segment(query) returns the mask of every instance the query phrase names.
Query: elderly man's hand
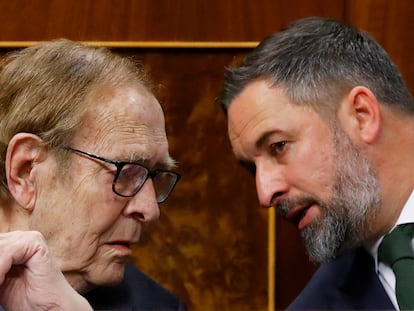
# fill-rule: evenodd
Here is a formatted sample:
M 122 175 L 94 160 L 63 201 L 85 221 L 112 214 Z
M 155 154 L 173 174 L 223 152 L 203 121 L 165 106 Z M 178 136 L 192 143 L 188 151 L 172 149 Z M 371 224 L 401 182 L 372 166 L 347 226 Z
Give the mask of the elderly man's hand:
M 20 310 L 92 310 L 87 301 L 71 287 L 49 254 L 47 246 L 43 237 L 39 232 L 31 231 L 15 231 L 0 234 L 0 305 L 4 307 L 7 311 Z

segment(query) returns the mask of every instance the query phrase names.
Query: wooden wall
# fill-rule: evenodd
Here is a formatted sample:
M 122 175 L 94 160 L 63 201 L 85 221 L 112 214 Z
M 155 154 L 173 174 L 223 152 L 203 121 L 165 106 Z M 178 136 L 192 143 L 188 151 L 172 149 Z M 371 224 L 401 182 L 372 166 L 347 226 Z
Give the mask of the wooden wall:
M 2 28 L 0 35 L 0 41 L 51 39 L 62 36 L 80 40 L 109 41 L 256 41 L 293 19 L 311 14 L 327 15 L 342 17 L 344 4 L 342 0 L 319 0 L 315 1 L 299 0 L 224 0 L 71 0 L 0 0 L 0 13 Z
M 269 306 L 284 309 L 304 285 L 316 268 L 307 261 L 297 230 L 282 220 L 276 219 L 274 254 L 268 254 L 269 211 L 258 207 L 253 181 L 234 161 L 226 135 L 226 121 L 217 104 L 223 75 L 223 68 L 241 58 L 253 44 L 295 19 L 312 15 L 327 16 L 350 22 L 372 33 L 385 47 L 401 69 L 412 90 L 414 90 L 414 29 L 411 24 L 414 19 L 414 1 L 406 0 L 148 0 L 0 0 L 0 46 L 5 51 L 27 45 L 34 41 L 45 40 L 63 37 L 110 46 L 118 53 L 139 58 L 157 83 L 157 95 L 165 111 L 171 153 L 178 161 L 183 178 L 172 197 L 162 207 L 161 220 L 144 231 L 141 245 L 134 250 L 134 263 L 183 299 L 192 310 L 268 310 Z M 269 292 L 268 273 L 275 273 L 275 288 Z M 268 258 L 275 256 L 275 270 L 268 268 Z

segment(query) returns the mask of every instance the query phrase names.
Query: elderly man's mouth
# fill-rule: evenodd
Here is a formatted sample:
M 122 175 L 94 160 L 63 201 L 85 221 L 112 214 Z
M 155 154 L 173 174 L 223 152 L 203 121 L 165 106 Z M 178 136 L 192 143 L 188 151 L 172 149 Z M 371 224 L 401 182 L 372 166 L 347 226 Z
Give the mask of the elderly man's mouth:
M 113 242 L 108 242 L 107 245 L 114 249 L 118 253 L 122 256 L 131 256 L 132 254 L 132 252 L 131 247 L 132 243 L 128 241 L 111 241 Z

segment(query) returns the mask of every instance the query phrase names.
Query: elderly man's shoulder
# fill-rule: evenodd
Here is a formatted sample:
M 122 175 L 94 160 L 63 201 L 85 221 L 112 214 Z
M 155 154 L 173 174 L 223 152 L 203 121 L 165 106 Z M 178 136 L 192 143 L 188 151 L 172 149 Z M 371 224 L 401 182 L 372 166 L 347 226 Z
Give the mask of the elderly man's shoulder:
M 186 305 L 166 289 L 132 265 L 127 265 L 124 279 L 120 285 L 112 287 L 99 287 L 86 294 L 85 297 L 94 309 L 131 310 L 186 310 Z

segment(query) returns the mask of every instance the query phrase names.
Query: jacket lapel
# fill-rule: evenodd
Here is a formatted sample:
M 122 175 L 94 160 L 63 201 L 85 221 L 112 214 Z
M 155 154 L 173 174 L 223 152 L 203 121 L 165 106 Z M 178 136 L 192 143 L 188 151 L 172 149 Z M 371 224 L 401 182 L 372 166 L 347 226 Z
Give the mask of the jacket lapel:
M 394 310 L 394 307 L 380 281 L 375 271 L 374 260 L 362 247 L 357 249 L 354 253 L 350 255 L 349 265 L 344 269 L 343 278 L 339 280 L 338 286 L 337 299 L 333 299 L 334 304 L 333 309 L 352 310 L 360 309 L 361 310 Z

